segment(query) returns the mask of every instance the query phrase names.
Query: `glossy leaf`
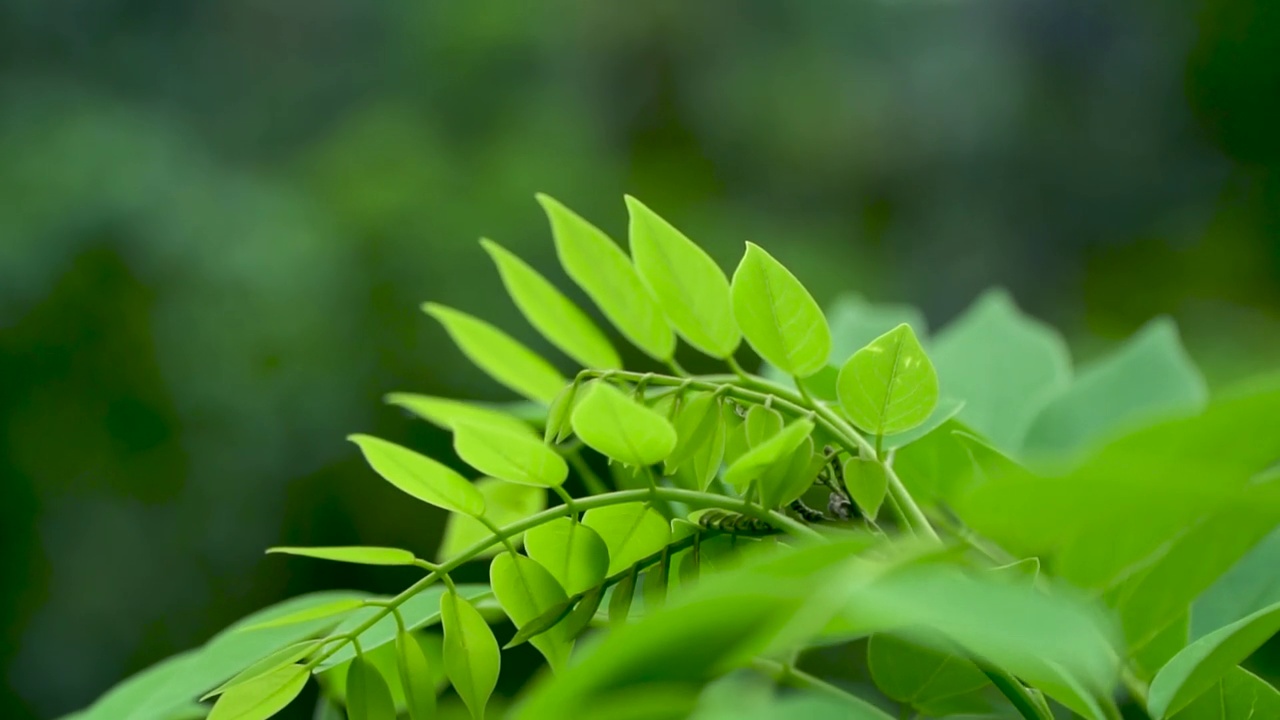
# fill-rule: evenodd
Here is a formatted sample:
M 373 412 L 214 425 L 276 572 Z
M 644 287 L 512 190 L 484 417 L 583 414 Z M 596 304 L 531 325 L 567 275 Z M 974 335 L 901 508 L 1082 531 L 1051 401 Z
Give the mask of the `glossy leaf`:
M 747 249 L 733 276 L 731 291 L 734 316 L 745 338 L 760 357 L 790 375 L 802 378 L 815 374 L 826 366 L 832 343 L 829 328 L 820 308 L 797 278 L 779 262 L 755 244 L 747 243 Z
M 264 720 L 273 716 L 289 705 L 302 691 L 310 676 L 306 669 L 299 665 L 291 665 L 273 671 L 234 688 L 221 695 L 208 716 L 210 720 Z
M 431 626 L 441 622 L 440 609 L 445 588 L 440 585 L 434 585 L 408 599 L 399 608 L 406 628 L 412 631 Z M 398 627 L 394 617 L 385 613 L 381 619 L 359 634 L 359 641 L 366 655 L 372 657 L 375 651 L 394 642 L 398 632 Z M 353 612 L 334 632 L 339 634 L 352 632 L 383 609 L 375 607 L 368 607 Z M 492 602 L 492 593 L 487 585 L 471 584 L 457 584 L 459 594 L 474 604 Z M 355 655 L 353 647 L 348 644 L 343 646 L 318 666 L 317 672 L 326 671 L 352 659 Z
M 571 518 L 565 517 L 553 520 L 528 531 L 525 536 L 525 544 L 528 555 L 549 572 L 569 595 L 576 595 L 600 583 L 604 578 L 609 567 L 609 551 L 605 543 L 595 531 Z
M 856 426 L 872 434 L 882 436 L 907 431 L 925 422 L 930 416 L 938 402 L 938 379 L 931 363 L 909 326 L 900 325 L 857 352 L 841 368 L 838 385 L 840 403 Z
M 724 482 L 744 492 L 752 480 L 758 479 L 768 467 L 791 453 L 812 433 L 814 426 L 812 421 L 804 419 L 794 421 L 779 432 L 759 445 L 749 450 L 728 468 L 724 474 Z
M 729 282 L 720 268 L 710 256 L 673 226 L 633 197 L 627 196 L 626 201 L 630 217 L 629 237 L 631 254 L 636 268 L 645 284 L 652 292 L 671 326 L 694 347 L 711 356 L 721 358 L 731 356 L 742 338 L 732 316 Z
M 499 647 L 490 628 L 478 611 L 466 599 L 447 591 L 440 597 L 440 613 L 444 630 L 444 663 L 447 676 L 473 717 L 479 720 L 483 718 L 485 708 L 497 682 L 501 660 Z
M 583 367 L 601 369 L 616 369 L 621 367 L 621 361 L 615 349 L 585 313 L 541 274 L 517 256 L 491 240 L 481 239 L 480 243 L 493 260 L 498 269 L 505 288 L 526 319 L 549 341 Z
M 351 663 L 348 669 L 346 690 L 348 720 L 395 720 L 397 712 L 388 685 L 377 667 L 358 655 Z
M 473 484 L 485 499 L 485 518 L 495 525 L 502 527 L 534 515 L 546 508 L 547 494 L 543 488 L 506 482 L 495 478 L 481 478 Z M 493 532 L 480 521 L 470 516 L 452 513 L 447 519 L 443 538 L 438 551 L 438 558 L 442 561 L 452 559 L 478 542 L 491 536 Z M 491 557 L 502 550 L 502 544 L 495 543 L 477 557 Z M 509 538 L 516 546 L 522 542 L 523 534 Z
M 1191 637 L 1195 639 L 1242 618 L 1268 605 L 1280 602 L 1280 574 L 1274 570 L 1280 567 L 1280 528 L 1277 528 L 1245 555 L 1198 598 L 1192 608 L 1191 619 Z
M 442 324 L 454 342 L 468 359 L 496 381 L 520 395 L 534 401 L 547 404 L 555 397 L 566 381 L 552 365 L 524 345 L 493 325 L 460 311 L 435 303 L 425 303 L 422 309 Z
M 1280 602 L 1202 637 L 1177 654 L 1156 676 L 1151 683 L 1148 698 L 1148 709 L 1154 720 L 1160 720 L 1179 711 L 1202 693 L 1209 689 L 1234 667 L 1280 630 Z
M 665 460 L 666 473 L 671 474 L 713 439 L 720 420 L 719 400 L 711 393 L 704 392 L 692 395 L 680 406 L 673 424 L 677 437 L 677 442 L 673 451 Z
M 1029 431 L 1025 443 L 1027 451 L 1045 454 L 1062 454 L 1080 452 L 1118 434 L 1167 417 L 1190 415 L 1203 408 L 1207 398 L 1207 390 L 1202 376 L 1181 345 L 1176 327 L 1170 319 L 1153 320 L 1109 356 L 1080 368 L 1074 383 L 1039 413 Z
M 670 540 L 671 528 L 663 517 L 643 503 L 624 503 L 588 510 L 583 517 L 582 524 L 594 530 L 606 544 L 609 554 L 608 575 L 613 575 L 629 567 L 638 561 L 661 550 Z
M 251 632 L 276 627 L 299 624 L 321 619 L 332 618 L 335 625 L 338 621 L 335 616 L 342 615 L 362 606 L 364 601 L 356 599 L 342 599 L 318 606 L 305 609 L 243 628 L 240 632 Z
M 634 466 L 647 466 L 662 461 L 674 450 L 677 442 L 676 430 L 664 416 L 636 402 L 611 385 L 596 382 L 589 390 L 572 414 L 572 424 L 575 434 L 589 447 L 619 462 Z
M 432 459 L 390 442 L 367 435 L 356 434 L 347 437 L 360 448 L 370 466 L 386 480 L 404 492 L 418 499 L 446 510 L 477 516 L 485 511 L 484 498 L 474 486 L 454 470 Z
M 465 422 L 490 426 L 497 426 L 518 433 L 533 433 L 529 424 L 518 418 L 500 411 L 459 400 L 409 393 L 390 393 L 383 399 L 389 404 L 396 405 L 443 429 L 452 431 L 456 423 Z
M 918 645 L 889 634 L 878 633 L 872 636 L 868 644 L 867 654 L 870 673 L 877 687 L 889 697 L 899 702 L 906 703 L 927 715 L 938 716 L 980 712 L 985 709 L 985 702 L 973 694 L 990 684 L 987 677 L 968 660 L 953 654 Z
M 850 458 L 843 464 L 843 473 L 845 484 L 851 497 L 867 518 L 875 519 L 887 493 L 887 478 L 882 465 L 878 462 L 862 460 L 858 458 Z
M 746 436 L 747 448 L 757 447 L 780 433 L 785 424 L 782 415 L 775 410 L 759 405 L 753 405 L 748 410 L 744 421 Z
M 1071 380 L 1071 357 L 1065 341 L 1055 329 L 1021 312 L 1007 291 L 997 289 L 986 292 L 958 318 L 936 335 L 931 352 L 943 391 L 965 403 L 958 417 L 1005 452 L 1018 452 L 1038 413 L 1051 401 L 1066 390 Z
M 1231 669 L 1211 687 L 1173 716 L 1178 720 L 1260 720 L 1280 717 L 1280 692 L 1262 679 L 1241 667 Z
M 397 670 L 405 700 L 405 706 L 410 720 L 429 720 L 435 717 L 436 709 L 436 682 L 427 657 L 420 644 L 409 632 L 397 632 L 396 642 Z
M 549 196 L 540 194 L 536 197 L 549 218 L 560 262 L 571 279 L 587 294 L 614 326 L 637 347 L 655 359 L 663 361 L 673 358 L 675 338 L 664 317 L 661 309 L 625 253 L 603 232 Z
M 494 558 L 490 566 L 490 580 L 494 593 L 503 609 L 519 629 L 552 608 L 566 603 L 567 596 L 564 590 L 550 573 L 537 562 L 523 555 L 504 553 Z M 553 669 L 560 669 L 567 661 L 572 642 L 563 632 L 553 629 L 534 638 L 530 641 L 547 659 Z
M 301 547 L 281 546 L 268 549 L 267 554 L 283 554 L 357 564 L 389 566 L 412 565 L 416 560 L 414 554 L 404 549 L 387 547 L 357 546 L 317 547 Z
M 532 435 L 525 433 L 515 433 L 495 427 L 464 423 L 456 424 L 454 432 L 454 448 L 459 457 L 473 467 L 485 474 L 508 482 L 539 487 L 559 487 L 568 477 L 568 465 L 560 454 Z

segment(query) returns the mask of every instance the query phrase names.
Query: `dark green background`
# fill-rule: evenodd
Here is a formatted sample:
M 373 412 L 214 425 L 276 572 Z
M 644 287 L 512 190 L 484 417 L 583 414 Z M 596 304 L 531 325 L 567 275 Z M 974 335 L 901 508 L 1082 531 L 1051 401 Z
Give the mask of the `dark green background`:
M 1266 0 L 872 0 L 792 2 L 514 2 L 303 0 L 0 0 L 0 565 L 4 572 L 1 718 L 50 717 L 83 705 L 125 674 L 201 640 L 236 617 L 284 596 L 323 586 L 397 590 L 407 576 L 261 556 L 268 544 L 365 542 L 432 552 L 443 517 L 378 482 L 342 436 L 371 431 L 434 453 L 448 453 L 446 437 L 379 404 L 389 389 L 497 399 L 505 396 L 469 366 L 416 306 L 428 298 L 473 311 L 545 350 L 505 298 L 476 237 L 490 235 L 563 282 L 534 192 L 550 192 L 621 238 L 626 224 L 622 193 L 636 194 L 732 267 L 746 239 L 765 245 L 827 302 L 843 290 L 921 305 L 936 325 L 990 284 L 1007 285 L 1026 308 L 1064 328 L 1084 356 L 1121 338 L 1155 313 L 1173 313 L 1214 385 L 1276 363 L 1280 349 L 1280 4 Z

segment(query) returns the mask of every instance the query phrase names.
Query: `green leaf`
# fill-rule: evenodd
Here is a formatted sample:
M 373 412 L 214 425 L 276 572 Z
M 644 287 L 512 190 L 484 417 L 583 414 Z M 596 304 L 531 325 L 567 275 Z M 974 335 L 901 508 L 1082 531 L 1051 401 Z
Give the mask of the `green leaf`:
M 306 609 L 277 618 L 243 628 L 239 632 L 249 632 L 276 627 L 299 624 L 321 619 L 330 618 L 347 613 L 364 605 L 364 601 L 355 599 L 345 599 Z M 336 625 L 338 621 L 336 619 L 332 621 Z
M 386 480 L 404 492 L 418 499 L 449 511 L 475 516 L 483 515 L 485 509 L 484 498 L 474 486 L 458 473 L 443 464 L 398 445 L 369 435 L 355 434 L 347 437 L 360 448 L 370 466 Z
M 1280 567 L 1280 528 L 1272 532 L 1223 575 L 1196 600 L 1191 612 L 1191 638 L 1198 638 L 1273 603 L 1280 603 L 1280 573 L 1275 572 L 1275 568 Z
M 1280 692 L 1265 681 L 1241 667 L 1234 667 L 1206 691 L 1173 716 L 1178 720 L 1260 720 L 1270 717 L 1280 717 Z
M 407 629 L 412 631 L 433 625 L 441 621 L 441 596 L 446 589 L 436 584 L 413 596 L 400 606 L 400 614 Z M 372 658 L 375 650 L 393 644 L 398 632 L 398 627 L 394 617 L 388 613 L 370 627 L 359 634 L 358 639 L 366 655 Z M 353 612 L 334 632 L 338 634 L 349 633 L 369 620 L 383 608 L 368 607 Z M 457 584 L 459 594 L 473 603 L 492 602 L 492 593 L 488 586 L 476 584 Z M 348 644 L 341 647 L 317 667 L 317 672 L 323 672 L 342 664 L 355 656 L 354 648 Z M 393 654 L 388 654 L 389 665 L 393 664 Z
M 594 530 L 606 544 L 609 554 L 609 567 L 607 573 L 611 576 L 629 567 L 640 560 L 659 551 L 670 542 L 670 527 L 664 518 L 643 503 L 625 503 L 588 510 L 584 515 L 582 524 Z
M 579 392 L 580 384 L 576 381 L 565 385 L 552 402 L 547 412 L 547 418 L 543 438 L 545 443 L 560 443 L 572 433 L 570 418 L 578 400 L 581 396 Z
M 569 595 L 576 595 L 603 581 L 609 566 L 609 552 L 605 543 L 594 530 L 568 517 L 562 517 L 527 531 L 525 538 L 526 550 L 529 556 L 548 571 Z
M 1018 451 L 1037 414 L 1051 401 L 1066 390 L 1071 380 L 1071 359 L 1065 340 L 1055 329 L 1021 312 L 1011 296 L 1001 288 L 985 293 L 962 315 L 938 333 L 932 346 L 932 354 L 942 386 L 948 395 L 965 402 L 959 418 L 1007 453 Z
M 465 313 L 436 303 L 424 303 L 423 310 L 442 324 L 450 336 L 469 360 L 499 383 L 528 399 L 545 404 L 550 403 L 566 381 L 552 365 L 524 345 L 492 325 Z
M 722 406 L 722 418 L 725 429 L 725 448 L 723 462 L 730 466 L 749 450 L 744 418 L 737 413 L 738 406 L 731 402 L 724 402 Z
M 405 704 L 410 720 L 428 720 L 436 716 L 436 681 L 425 652 L 419 642 L 409 632 L 398 632 L 396 639 L 397 666 L 398 674 L 405 698 Z
M 1215 684 L 1229 671 L 1280 630 L 1280 602 L 1209 634 L 1194 642 L 1176 655 L 1152 680 L 1148 697 L 1148 710 L 1154 720 L 1160 720 L 1177 712 Z
M 607 235 L 551 197 L 540 193 L 537 198 L 549 218 L 560 262 L 571 279 L 587 294 L 614 326 L 638 348 L 655 359 L 665 362 L 674 356 L 675 338 L 665 319 L 658 303 L 651 294 L 627 256 Z
M 552 608 L 566 603 L 567 596 L 564 590 L 550 573 L 537 562 L 525 556 L 504 552 L 493 559 L 490 568 L 490 580 L 494 593 L 502 607 L 517 628 L 521 628 Z M 553 629 L 531 639 L 531 643 L 544 655 L 553 669 L 559 669 L 567 662 L 572 640 L 566 637 L 563 632 Z
M 408 393 L 390 393 L 383 399 L 389 404 L 396 405 L 443 429 L 452 431 L 457 422 L 467 422 L 489 426 L 498 426 L 516 433 L 532 433 L 532 428 L 525 422 L 511 415 L 495 410 L 459 400 Z
M 812 485 L 822 467 L 826 464 L 825 457 L 815 452 L 813 439 L 806 436 L 794 450 L 782 459 L 768 467 L 761 476 L 759 485 L 761 500 L 765 507 L 773 508 L 784 507 L 803 495 Z
M 543 276 L 517 256 L 491 240 L 481 239 L 480 243 L 496 264 L 506 290 L 527 320 L 550 342 L 582 366 L 597 369 L 617 369 L 623 367 L 616 351 L 590 318 Z
M 966 427 L 953 419 L 921 438 L 896 450 L 894 456 L 894 470 L 916 502 L 927 507 L 943 502 L 949 505 L 975 482 L 974 461 L 970 452 L 958 436 Z
M 744 421 L 747 447 L 752 448 L 757 447 L 781 432 L 785 424 L 782 415 L 773 409 L 758 405 L 753 405 L 748 410 Z
M 642 593 L 646 613 L 654 611 L 663 606 L 666 601 L 670 563 L 670 557 L 664 552 L 663 558 L 660 563 L 649 568 L 643 575 L 641 579 Z
M 802 378 L 815 374 L 826 366 L 831 349 L 831 336 L 826 320 L 819 306 L 798 279 L 780 263 L 757 245 L 748 242 L 746 251 L 734 274 L 731 289 L 734 316 L 745 338 L 760 357 L 790 375 Z
M 632 258 L 639 275 L 653 294 L 672 327 L 694 347 L 713 357 L 724 358 L 733 354 L 740 342 L 741 336 L 733 319 L 729 283 L 720 267 L 698 246 L 669 223 L 633 197 L 625 196 L 630 218 L 629 236 Z
M 872 636 L 868 644 L 868 664 L 871 676 L 878 688 L 893 700 L 908 704 L 926 715 L 936 716 L 980 712 L 986 709 L 986 702 L 974 694 L 989 684 L 987 677 L 969 661 L 962 657 L 915 644 L 890 634 L 878 633 Z
M 828 360 L 829 364 L 839 367 L 854 353 L 878 337 L 905 323 L 915 329 L 923 341 L 926 334 L 927 323 L 924 315 L 919 309 L 906 304 L 884 303 L 873 303 L 853 293 L 846 293 L 837 298 L 826 310 L 832 337 L 832 350 Z
M 705 491 L 716 477 L 721 467 L 726 451 L 726 436 L 727 430 L 722 409 L 713 408 L 707 421 L 713 424 L 713 434 L 697 446 L 690 458 L 682 463 L 676 474 L 677 482 L 691 489 Z
M 485 517 L 496 526 L 502 527 L 534 515 L 546 508 L 546 491 L 539 487 L 509 483 L 495 478 L 480 478 L 473 484 L 485 499 Z M 493 533 L 482 522 L 468 515 L 452 514 L 447 517 L 444 535 L 437 554 L 440 562 L 454 558 L 478 542 L 490 537 Z M 495 543 L 477 557 L 490 557 L 502 551 L 502 545 Z M 508 538 L 518 545 L 523 539 L 523 534 Z
M 990 568 L 989 572 L 998 579 L 1018 584 L 1033 586 L 1040 573 L 1040 558 L 1032 557 L 1022 559 L 1009 563 Z
M 613 587 L 608 610 L 609 621 L 616 625 L 623 624 L 627 619 L 633 599 L 638 573 L 637 568 L 633 567 L 627 575 Z
M 884 440 L 883 445 L 886 449 L 902 448 L 921 439 L 946 424 L 958 415 L 963 410 L 965 403 L 954 398 L 942 397 L 927 420 L 922 424 L 910 430 L 890 436 Z
M 565 635 L 570 638 L 575 638 L 588 628 L 590 622 L 594 619 L 603 599 L 605 588 L 602 584 L 594 587 L 586 593 L 563 622 Z
M 324 645 L 322 640 L 310 640 L 288 645 L 252 664 L 221 685 L 205 694 L 200 698 L 201 702 L 222 694 L 235 687 L 287 666 L 292 665 L 303 659 Z
M 376 666 L 358 655 L 352 662 L 348 669 L 346 690 L 347 694 L 347 711 L 349 720 L 395 720 L 396 710 L 389 687 Z
M 873 520 L 875 519 L 887 493 L 887 478 L 882 465 L 878 462 L 861 460 L 855 457 L 847 460 L 843 466 L 844 481 L 850 495 L 865 516 Z
M 209 720 L 264 720 L 273 716 L 289 705 L 302 691 L 310 676 L 304 666 L 290 665 L 266 674 L 236 687 L 221 695 L 209 715 Z
M 603 383 L 595 383 L 574 411 L 571 420 L 575 433 L 586 445 L 610 458 L 631 466 L 648 466 L 663 460 L 674 450 L 677 440 L 676 430 L 664 416 L 634 401 L 613 386 Z
M 870 433 L 881 436 L 907 431 L 925 422 L 930 416 L 938 402 L 938 379 L 931 363 L 909 326 L 900 325 L 857 352 L 842 367 L 838 381 L 839 401 L 855 425 Z
M 692 395 L 679 409 L 673 424 L 677 437 L 677 443 L 675 448 L 665 461 L 666 474 L 671 474 L 713 439 L 720 420 L 719 401 L 713 393 L 703 392 Z
M 1027 451 L 1044 454 L 1070 454 L 1089 448 L 1119 433 L 1168 417 L 1189 415 L 1203 409 L 1208 395 L 1202 376 L 1181 346 L 1175 324 L 1166 317 L 1149 323 L 1112 354 L 1080 368 L 1074 383 L 1039 413 L 1029 431 L 1025 443 Z
M 440 613 L 444 630 L 444 662 L 446 674 L 474 719 L 483 720 L 485 707 L 497 683 L 501 660 L 499 647 L 490 628 L 478 611 L 465 598 L 448 591 L 440 597 Z
M 557 452 L 535 437 L 525 433 L 514 433 L 497 427 L 476 425 L 463 422 L 456 425 L 454 432 L 454 448 L 459 457 L 473 467 L 490 476 L 513 483 L 541 487 L 559 487 L 568 477 L 568 464 Z
M 358 546 L 316 547 L 302 547 L 280 546 L 267 549 L 267 554 L 283 554 L 357 564 L 388 566 L 413 565 L 416 560 L 414 554 L 404 549 L 388 547 Z
M 814 423 L 806 418 L 794 421 L 772 437 L 745 453 L 725 471 L 724 482 L 744 492 L 752 480 L 758 479 L 767 468 L 799 447 L 814 429 Z

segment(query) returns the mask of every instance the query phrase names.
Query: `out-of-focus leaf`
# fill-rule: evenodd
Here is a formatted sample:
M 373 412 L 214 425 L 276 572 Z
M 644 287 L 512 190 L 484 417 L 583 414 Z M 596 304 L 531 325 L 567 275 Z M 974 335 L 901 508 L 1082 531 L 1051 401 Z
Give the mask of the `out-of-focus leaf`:
M 528 433 L 514 433 L 497 427 L 477 425 L 463 422 L 455 425 L 454 436 L 454 448 L 460 458 L 485 474 L 509 482 L 540 487 L 558 487 L 568 478 L 568 465 L 556 451 Z
M 882 436 L 904 432 L 922 424 L 929 418 L 938 402 L 938 379 L 931 362 L 908 325 L 900 325 L 855 353 L 841 369 L 838 381 L 838 392 L 841 405 L 855 425 L 872 434 Z
M 219 697 L 208 717 L 212 720 L 266 720 L 285 708 L 301 693 L 310 676 L 306 669 L 299 665 L 291 665 L 266 674 L 233 688 Z
M 616 625 L 624 623 L 627 619 L 633 600 L 638 572 L 634 569 L 613 587 L 608 608 L 608 615 L 610 622 Z
M 356 599 L 342 599 L 318 606 L 301 610 L 287 615 L 243 628 L 240 632 L 250 632 L 282 626 L 299 624 L 322 619 L 330 619 L 335 626 L 338 621 L 335 616 L 345 614 L 363 605 L 363 601 Z
M 539 193 L 537 198 L 549 218 L 560 262 L 571 279 L 587 294 L 614 326 L 637 347 L 655 359 L 663 361 L 673 358 L 675 338 L 664 317 L 661 309 L 627 256 L 607 235 L 551 197 Z
M 400 614 L 407 629 L 414 630 L 429 626 L 441 621 L 440 608 L 444 588 L 439 585 L 433 585 L 404 602 L 400 607 Z M 358 639 L 366 655 L 371 655 L 374 650 L 394 642 L 398 629 L 394 616 L 387 614 L 360 634 Z M 348 633 L 368 620 L 383 608 L 369 607 L 355 611 L 336 629 L 335 633 Z M 474 604 L 493 597 L 489 586 L 476 584 L 457 584 L 460 595 Z M 317 672 L 322 672 L 347 661 L 355 656 L 353 647 L 347 643 L 317 667 Z
M 663 517 L 643 503 L 625 503 L 588 510 L 583 517 L 582 524 L 594 530 L 605 543 L 609 553 L 608 575 L 613 575 L 629 567 L 640 560 L 659 551 L 670 542 L 671 528 Z
M 500 528 L 545 510 L 547 493 L 543 488 L 506 482 L 495 478 L 481 478 L 473 484 L 485 499 L 485 517 Z M 445 532 L 438 551 L 438 558 L 443 561 L 454 557 L 475 543 L 489 537 L 492 533 L 482 522 L 468 515 L 451 514 L 446 521 Z M 503 546 L 496 543 L 478 557 L 490 557 L 501 551 Z M 517 545 L 522 541 L 523 534 L 508 538 Z
M 493 590 L 504 610 L 518 628 L 537 618 L 555 606 L 564 604 L 567 599 L 565 591 L 548 571 L 535 561 L 525 556 L 509 553 L 503 553 L 494 558 L 490 566 L 490 579 Z M 567 662 L 573 639 L 566 638 L 562 630 L 554 628 L 533 638 L 531 642 L 546 658 L 553 669 L 559 669 Z
M 361 546 L 311 547 L 298 547 L 281 546 L 268 549 L 267 554 L 283 554 L 357 564 L 393 566 L 414 564 L 416 558 L 413 553 L 401 548 Z
M 1251 550 L 1201 595 L 1192 606 L 1190 635 L 1192 639 L 1201 637 L 1219 628 L 1236 621 L 1268 605 L 1280 602 L 1280 564 L 1280 529 L 1276 529 Z M 1206 551 L 1214 551 L 1211 545 Z
M 821 309 L 800 281 L 780 263 L 757 245 L 748 242 L 746 251 L 733 276 L 731 291 L 734 316 L 745 338 L 758 355 L 787 374 L 802 378 L 815 374 L 826 366 L 831 350 L 830 332 Z
M 349 720 L 395 720 L 396 710 L 388 684 L 377 667 L 362 657 L 356 657 L 351 663 L 348 669 L 346 686 L 347 712 Z
M 566 297 L 548 280 L 517 256 L 491 240 L 481 239 L 481 245 L 495 262 L 506 290 L 527 320 L 555 346 L 584 367 L 600 369 L 615 369 L 621 367 L 621 361 L 616 351 L 602 333 L 580 308 Z
M 423 310 L 442 324 L 454 342 L 468 359 L 497 382 L 526 398 L 544 404 L 549 404 L 566 381 L 552 365 L 524 345 L 493 325 L 455 309 L 435 303 L 424 303 Z
M 481 516 L 485 511 L 484 498 L 474 486 L 454 470 L 432 459 L 390 442 L 372 436 L 358 434 L 347 437 L 360 448 L 370 466 L 386 480 L 404 492 L 420 500 L 447 510 L 474 516 Z
M 925 506 L 931 506 L 940 502 L 951 503 L 975 482 L 974 462 L 967 448 L 957 436 L 965 427 L 953 419 L 916 441 L 895 450 L 893 461 L 894 469 L 916 502 Z
M 965 403 L 954 398 L 942 397 L 928 418 L 924 423 L 909 430 L 889 436 L 884 440 L 883 445 L 886 449 L 892 449 L 904 447 L 926 436 L 956 417 L 964 407 Z
M 426 654 L 421 645 L 410 632 L 398 632 L 395 643 L 398 675 L 405 699 L 405 706 L 410 720 L 429 720 L 435 717 L 436 709 L 436 681 Z
M 806 418 L 794 421 L 772 437 L 746 452 L 725 471 L 724 482 L 744 492 L 752 480 L 758 479 L 765 470 L 774 463 L 787 456 L 804 442 L 814 429 L 814 423 Z
M 591 448 L 613 459 L 628 465 L 649 466 L 664 459 L 676 448 L 677 436 L 674 427 L 664 416 L 634 401 L 613 386 L 603 383 L 596 383 L 588 390 L 585 398 L 579 403 L 572 416 L 572 424 L 576 435 Z
M 1265 681 L 1241 667 L 1234 667 L 1183 709 L 1171 716 L 1177 720 L 1257 720 L 1280 717 L 1280 692 Z
M 565 517 L 556 519 L 532 529 L 525 534 L 526 551 L 530 557 L 549 572 L 569 595 L 576 595 L 603 581 L 609 567 L 609 551 L 604 541 L 592 528 L 581 524 L 572 518 Z
M 386 395 L 384 399 L 387 403 L 399 406 L 419 417 L 443 429 L 452 431 L 457 422 L 468 422 L 501 427 L 517 433 L 533 433 L 529 424 L 518 418 L 504 412 L 458 400 L 417 394 L 399 392 Z
M 902 324 L 911 326 L 923 342 L 926 335 L 927 324 L 926 319 L 920 310 L 910 305 L 889 303 L 872 303 L 854 294 L 844 294 L 837 298 L 826 310 L 832 337 L 832 351 L 828 362 L 838 368 L 843 365 L 855 352 L 887 332 Z
M 987 677 L 968 660 L 962 657 L 915 644 L 889 634 L 879 633 L 872 636 L 868 644 L 868 664 L 871 675 L 878 688 L 889 697 L 899 702 L 906 703 L 927 715 L 942 716 L 966 713 L 979 713 L 988 708 L 986 701 L 975 693 L 990 684 Z
M 476 720 L 483 720 L 487 703 L 496 685 L 501 663 L 500 650 L 491 630 L 479 612 L 465 599 L 455 593 L 447 592 L 440 596 L 440 613 L 444 630 L 444 662 L 446 673 L 458 694 Z
M 843 474 L 846 487 L 851 497 L 861 510 L 865 516 L 873 520 L 877 517 L 887 491 L 887 478 L 882 465 L 878 462 L 863 460 L 855 457 L 847 460 L 843 466 Z

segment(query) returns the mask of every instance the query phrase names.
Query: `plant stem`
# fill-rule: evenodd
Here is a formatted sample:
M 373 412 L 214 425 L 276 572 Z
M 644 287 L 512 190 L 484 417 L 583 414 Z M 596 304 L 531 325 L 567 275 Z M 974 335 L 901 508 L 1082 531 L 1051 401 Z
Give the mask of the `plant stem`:
M 1038 703 L 1025 686 L 1015 678 L 1002 670 L 988 666 L 980 665 L 983 672 L 1026 720 L 1054 720 L 1052 715 L 1047 713 L 1045 709 Z
M 764 658 L 753 658 L 750 665 L 756 670 L 770 677 L 780 684 L 798 689 L 814 691 L 842 701 L 860 709 L 859 717 L 867 717 L 893 719 L 885 711 L 861 698 L 817 677 L 788 665 Z

